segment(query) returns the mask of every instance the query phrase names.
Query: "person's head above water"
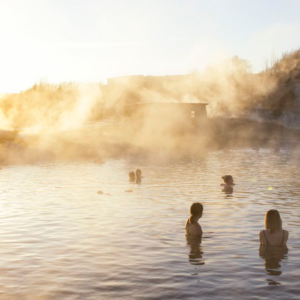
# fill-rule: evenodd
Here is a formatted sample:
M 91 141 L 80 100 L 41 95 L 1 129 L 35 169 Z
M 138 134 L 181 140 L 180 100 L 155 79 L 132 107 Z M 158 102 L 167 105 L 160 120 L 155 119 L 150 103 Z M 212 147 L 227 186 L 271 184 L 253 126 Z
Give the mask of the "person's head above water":
M 189 220 L 190 220 L 190 223 L 194 223 L 198 221 L 202 216 L 203 212 L 203 205 L 201 203 L 197 202 L 195 203 L 193 203 L 190 208 L 190 212 L 191 216 Z
M 130 182 L 134 182 L 135 180 L 135 174 L 133 171 L 129 173 L 129 180 Z
M 140 169 L 137 169 L 135 173 L 137 178 L 141 178 L 142 172 Z
M 267 212 L 265 218 L 265 228 L 271 232 L 272 233 L 273 233 L 282 229 L 282 221 L 279 212 L 276 210 L 272 209 Z
M 234 181 L 232 176 L 230 175 L 226 175 L 222 176 L 222 178 L 227 185 L 234 185 Z

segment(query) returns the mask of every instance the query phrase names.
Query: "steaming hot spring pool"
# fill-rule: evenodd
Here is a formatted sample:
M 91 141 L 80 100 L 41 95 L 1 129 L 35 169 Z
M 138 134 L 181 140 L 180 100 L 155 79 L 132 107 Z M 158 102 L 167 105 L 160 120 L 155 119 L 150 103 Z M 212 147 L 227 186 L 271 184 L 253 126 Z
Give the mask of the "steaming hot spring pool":
M 139 163 L 123 160 L 105 160 L 105 164 L 85 163 L 60 163 L 3 167 L 0 173 L 1 184 L 0 235 L 1 244 L 0 299 L 34 299 L 83 299 L 300 299 L 300 159 L 287 150 L 276 154 L 268 150 L 232 150 L 208 153 L 206 158 L 191 158 L 185 161 L 162 164 Z M 268 252 L 259 250 L 258 231 L 264 228 L 264 215 L 271 207 L 279 210 L 283 220 L 283 227 L 289 231 L 288 251 Z M 200 220 L 204 233 L 202 241 L 188 242 L 185 237 L 184 226 L 189 214 L 189 207 L 195 200 L 204 204 L 204 214 Z M 225 195 L 220 189 L 221 177 L 225 174 L 232 174 L 236 183 L 233 195 Z M 144 176 L 142 185 L 128 183 L 128 172 L 140 167 Z

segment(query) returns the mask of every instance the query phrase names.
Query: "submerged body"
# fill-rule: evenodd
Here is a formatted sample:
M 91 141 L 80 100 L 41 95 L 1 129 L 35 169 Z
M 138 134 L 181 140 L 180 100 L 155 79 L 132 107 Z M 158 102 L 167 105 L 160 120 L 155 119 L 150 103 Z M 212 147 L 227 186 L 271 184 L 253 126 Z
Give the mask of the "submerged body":
M 224 184 L 222 185 L 223 187 L 222 192 L 227 193 L 233 193 L 233 186 Z

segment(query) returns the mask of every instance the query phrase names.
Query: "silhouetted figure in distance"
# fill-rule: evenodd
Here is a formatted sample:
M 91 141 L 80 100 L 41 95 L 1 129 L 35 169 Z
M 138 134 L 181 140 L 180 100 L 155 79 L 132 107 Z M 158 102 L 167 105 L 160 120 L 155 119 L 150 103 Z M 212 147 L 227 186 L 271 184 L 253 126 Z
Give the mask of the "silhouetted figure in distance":
M 224 183 L 220 185 L 223 186 L 223 190 L 222 191 L 226 193 L 232 193 L 233 191 L 233 187 L 235 184 L 232 176 L 230 175 L 225 175 L 223 176 L 222 177 L 223 181 L 224 179 Z
M 139 169 L 137 169 L 135 173 L 136 177 L 136 183 L 141 183 L 142 181 L 142 171 Z
M 136 177 L 134 172 L 133 171 L 129 173 L 129 182 L 135 182 L 135 177 Z

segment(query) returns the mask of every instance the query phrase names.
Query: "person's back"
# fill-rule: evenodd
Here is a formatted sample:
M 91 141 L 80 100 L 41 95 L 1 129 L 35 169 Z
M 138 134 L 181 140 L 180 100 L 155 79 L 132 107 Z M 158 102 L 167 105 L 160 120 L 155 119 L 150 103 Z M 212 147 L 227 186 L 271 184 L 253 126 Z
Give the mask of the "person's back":
M 193 236 L 199 236 L 203 234 L 202 229 L 198 221 L 202 216 L 203 211 L 203 207 L 202 204 L 198 203 L 193 203 L 190 209 L 191 217 L 187 220 L 185 228 L 186 234 L 186 235 Z
M 261 245 L 274 246 L 282 246 L 286 245 L 289 236 L 289 232 L 285 230 L 282 229 L 282 221 L 279 212 L 276 210 L 269 210 L 266 215 L 265 220 L 265 226 L 266 230 L 264 230 L 260 231 L 259 236 L 261 244 Z
M 268 230 L 262 230 L 259 235 L 260 235 L 260 240 L 262 245 L 277 246 L 282 246 L 286 245 L 287 239 L 288 241 L 289 232 L 282 229 L 272 233 Z

